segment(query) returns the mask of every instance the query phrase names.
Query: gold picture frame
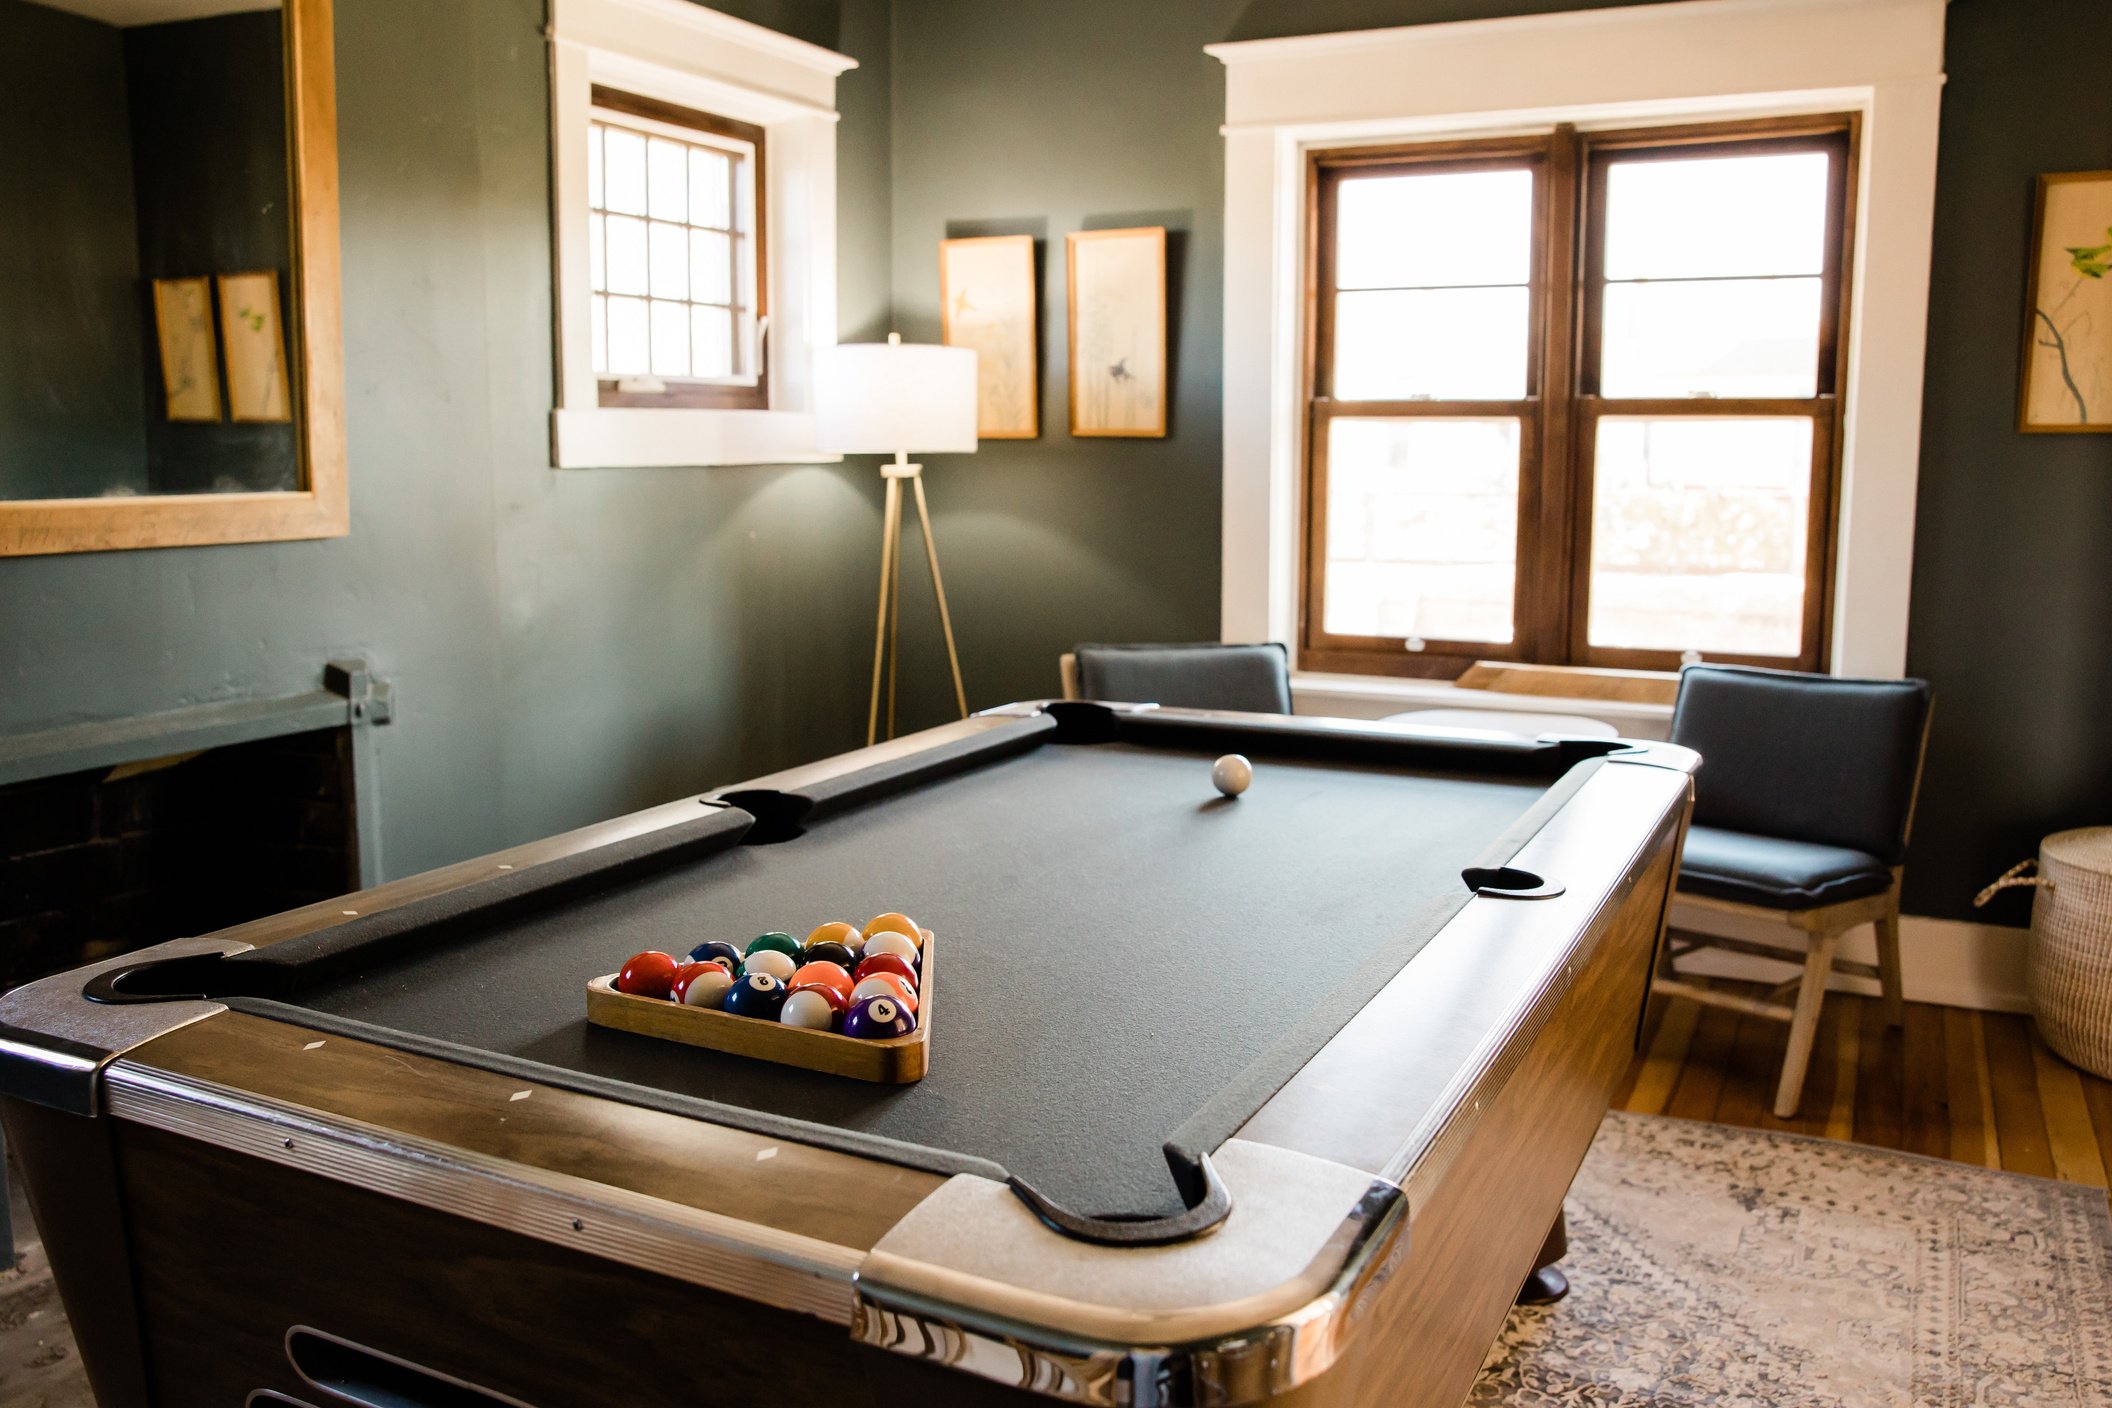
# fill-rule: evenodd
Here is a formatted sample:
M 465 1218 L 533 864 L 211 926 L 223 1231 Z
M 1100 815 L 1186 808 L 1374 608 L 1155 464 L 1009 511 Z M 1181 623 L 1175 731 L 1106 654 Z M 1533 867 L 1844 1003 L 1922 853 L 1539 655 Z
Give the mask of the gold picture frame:
M 1164 226 L 1072 232 L 1066 236 L 1070 431 L 1077 437 L 1165 437 L 1167 430 L 1166 230 Z
M 2040 174 L 2037 178 L 2016 428 L 2022 433 L 2112 433 L 2112 170 Z
M 152 279 L 152 293 L 166 420 L 179 423 L 216 423 L 222 420 L 211 281 L 204 277 Z
M 1034 238 L 1026 235 L 948 239 L 940 241 L 940 276 L 942 303 L 942 340 L 946 345 L 971 347 L 978 355 L 978 439 L 1031 439 L 1039 437 L 1039 377 Z
M 350 531 L 345 440 L 333 0 L 284 0 L 284 36 L 290 148 L 293 252 L 291 317 L 284 328 L 302 473 L 299 490 L 0 501 L 0 557 L 340 537 Z
M 217 276 L 221 337 L 226 367 L 227 397 L 231 421 L 250 423 L 284 423 L 292 418 L 287 362 L 281 322 L 278 274 L 267 270 Z

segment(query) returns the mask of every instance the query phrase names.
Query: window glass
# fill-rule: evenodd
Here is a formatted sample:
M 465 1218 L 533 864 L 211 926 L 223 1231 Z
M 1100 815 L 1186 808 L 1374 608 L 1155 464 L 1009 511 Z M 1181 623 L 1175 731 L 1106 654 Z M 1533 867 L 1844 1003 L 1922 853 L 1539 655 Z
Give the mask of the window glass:
M 1502 643 L 1512 639 L 1516 569 L 1520 428 L 1515 418 L 1418 417 L 1399 419 L 1340 418 L 1330 423 L 1327 492 L 1326 630 L 1339 634 Z
M 1436 171 L 1343 179 L 1336 197 L 1334 395 L 1345 400 L 1471 399 L 1516 401 L 1527 393 L 1534 177 L 1527 168 L 1464 172 Z
M 1600 393 L 1609 397 L 1812 397 L 1816 390 L 1831 157 L 1822 151 L 1750 156 L 1616 160 L 1606 168 L 1605 275 Z
M 1809 418 L 1605 417 L 1598 421 L 1593 486 L 1589 638 L 1591 645 L 1723 655 L 1796 656 L 1803 624 L 1813 426 Z
M 730 138 L 723 144 L 701 132 L 695 142 L 670 136 L 657 124 L 599 110 L 589 132 L 589 250 L 594 368 L 601 375 L 720 379 L 752 376 L 755 363 L 753 301 L 752 150 Z
M 1485 288 L 1349 292 L 1337 296 L 1334 395 L 1343 400 L 1517 400 L 1526 396 L 1530 306 L 1527 288 Z

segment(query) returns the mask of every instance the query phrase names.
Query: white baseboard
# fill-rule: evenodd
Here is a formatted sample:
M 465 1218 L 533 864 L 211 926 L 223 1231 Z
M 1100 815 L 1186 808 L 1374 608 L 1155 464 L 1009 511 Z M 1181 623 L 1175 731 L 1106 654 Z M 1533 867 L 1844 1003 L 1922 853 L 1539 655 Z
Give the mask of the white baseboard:
M 1990 1011 L 2028 1012 L 2026 976 L 2027 929 L 1906 914 L 1902 917 L 1901 940 L 1904 996 L 1909 1000 Z M 1681 960 L 1682 971 L 1724 977 L 1779 982 L 1796 975 L 1797 965 L 1712 949 Z M 1732 937 L 1767 939 L 1780 935 L 1784 926 L 1691 908 L 1674 902 L 1671 926 Z M 1874 930 L 1867 925 L 1843 937 L 1841 957 L 1874 964 Z M 1830 989 L 1876 995 L 1879 986 L 1871 980 L 1836 973 Z

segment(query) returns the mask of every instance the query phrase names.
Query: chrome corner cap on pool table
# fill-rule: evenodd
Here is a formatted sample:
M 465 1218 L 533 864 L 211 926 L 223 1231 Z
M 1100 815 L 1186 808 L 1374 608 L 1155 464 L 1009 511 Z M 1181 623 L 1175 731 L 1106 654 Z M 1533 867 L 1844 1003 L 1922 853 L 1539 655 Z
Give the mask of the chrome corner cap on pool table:
M 1209 1236 L 1141 1251 L 1048 1236 L 1005 1186 L 971 1175 L 957 1175 L 919 1204 L 877 1243 L 857 1271 L 853 1334 L 865 1343 L 1054 1397 L 1112 1408 L 1225 1408 L 1267 1400 L 1312 1380 L 1336 1361 L 1363 1292 L 1382 1281 L 1407 1248 L 1405 1199 L 1396 1185 L 1352 1168 L 1290 1150 L 1234 1138 L 1219 1149 L 1215 1162 L 1233 1197 L 1233 1211 Z
M 87 1002 L 83 989 L 98 977 L 153 962 L 203 956 L 222 956 L 247 951 L 252 945 L 213 936 L 175 939 L 32 982 L 0 995 L 0 1092 L 84 1116 L 98 1113 L 103 1083 L 100 1077 L 109 1063 L 129 1051 L 181 1027 L 226 1011 L 224 1004 L 206 999 L 162 1002 L 119 1007 Z

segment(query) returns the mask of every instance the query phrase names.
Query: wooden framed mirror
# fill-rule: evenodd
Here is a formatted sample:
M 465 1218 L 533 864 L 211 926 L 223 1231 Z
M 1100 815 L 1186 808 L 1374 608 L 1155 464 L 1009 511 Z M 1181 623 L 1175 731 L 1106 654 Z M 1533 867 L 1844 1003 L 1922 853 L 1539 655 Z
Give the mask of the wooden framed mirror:
M 0 251 L 0 543 L 0 556 L 334 537 L 347 533 L 332 0 L 0 0 L 0 77 L 12 89 L 0 115 L 0 182 L 40 213 L 15 227 L 25 247 Z

